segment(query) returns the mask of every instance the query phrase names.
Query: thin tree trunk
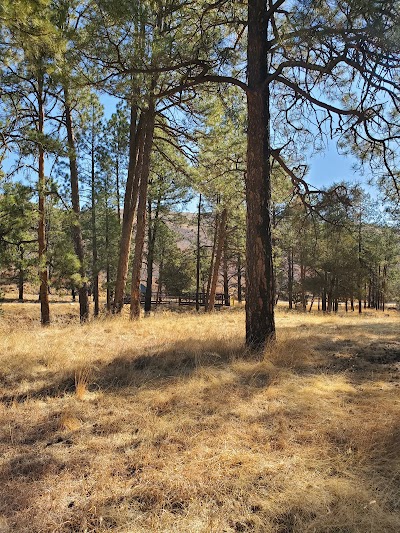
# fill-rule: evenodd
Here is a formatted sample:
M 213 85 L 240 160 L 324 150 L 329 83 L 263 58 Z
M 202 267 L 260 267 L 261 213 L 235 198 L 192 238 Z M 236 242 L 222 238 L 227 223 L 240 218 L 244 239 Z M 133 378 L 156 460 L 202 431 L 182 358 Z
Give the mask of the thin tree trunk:
M 116 191 L 117 211 L 117 215 L 119 224 L 121 224 L 121 215 L 120 194 L 120 187 L 119 166 L 119 156 L 117 156 L 116 163 Z
M 241 268 L 242 270 L 241 261 L 241 257 L 240 252 L 237 257 L 237 276 L 238 296 L 238 302 L 242 304 L 242 273 Z
M 199 198 L 198 208 L 197 225 L 197 234 L 196 257 L 196 311 L 199 312 L 200 308 L 199 294 L 200 286 L 200 240 L 201 218 L 201 208 L 202 196 L 200 193 Z
M 92 242 L 92 267 L 93 289 L 94 312 L 94 316 L 99 316 L 99 283 L 98 260 L 97 238 L 96 221 L 96 190 L 95 157 L 94 123 L 94 109 L 92 112 L 92 124 L 91 147 L 91 208 Z
M 153 140 L 155 116 L 155 104 L 153 100 L 149 109 L 145 112 L 146 116 L 145 123 L 145 140 L 142 161 L 140 165 L 141 169 L 139 197 L 137 216 L 137 221 L 135 245 L 132 274 L 130 316 L 131 320 L 140 318 L 140 283 L 141 269 L 143 258 L 143 250 L 145 237 L 146 215 L 147 193 L 150 168 L 150 159 Z
M 207 282 L 207 286 L 205 302 L 205 311 L 207 312 L 209 309 L 209 304 L 210 294 L 214 264 L 216 249 L 218 239 L 219 221 L 219 213 L 217 213 L 215 217 L 215 227 L 213 243 L 211 258 L 208 278 Z
M 111 310 L 111 297 L 110 276 L 110 248 L 109 250 L 110 239 L 109 230 L 110 232 L 109 223 L 109 216 L 108 193 L 108 182 L 106 185 L 106 202 L 105 225 L 105 237 L 106 259 L 106 307 L 108 314 Z
M 160 207 L 161 203 L 161 196 L 159 196 L 157 200 L 156 210 L 154 216 L 153 225 L 151 218 L 151 200 L 148 201 L 148 242 L 147 265 L 147 279 L 145 299 L 145 313 L 150 313 L 151 309 L 152 297 L 153 271 L 154 255 L 158 224 Z
M 293 255 L 293 250 L 291 247 L 288 252 L 288 291 L 289 309 L 293 309 L 293 281 L 294 276 Z
M 208 303 L 207 309 L 210 313 L 214 309 L 217 283 L 219 271 L 225 239 L 226 233 L 227 212 L 224 208 L 221 214 L 221 218 L 218 231 L 218 241 L 216 249 L 214 265 L 212 278 L 210 290 L 210 295 Z
M 120 243 L 113 309 L 113 313 L 120 313 L 123 306 L 128 269 L 133 224 L 138 194 L 139 180 L 139 172 L 136 172 L 137 164 L 143 150 L 144 137 L 143 118 L 143 114 L 141 114 L 138 124 L 136 124 L 137 121 L 138 109 L 135 103 L 131 104 L 130 123 L 129 154 L 128 173 L 125 191 Z
M 229 289 L 228 270 L 227 247 L 226 229 L 225 227 L 225 236 L 223 250 L 223 273 L 224 295 L 224 305 L 229 307 L 230 303 Z
M 267 6 L 265 0 L 248 0 L 248 48 L 247 59 L 248 81 L 247 104 L 248 114 L 246 193 L 247 210 L 246 225 L 247 229 L 246 250 L 246 344 L 253 351 L 262 351 L 269 341 L 275 339 L 274 302 L 274 292 L 270 209 L 271 198 L 270 137 L 269 87 L 266 83 L 268 72 L 268 48 L 267 33 L 268 29 Z
M 18 290 L 19 294 L 18 299 L 19 301 L 23 302 L 24 298 L 24 281 L 25 273 L 23 265 L 24 259 L 24 248 L 22 244 L 19 247 L 20 259 L 20 263 L 18 281 Z
M 46 254 L 46 240 L 45 217 L 45 206 L 46 188 L 44 168 L 44 151 L 43 146 L 40 142 L 39 147 L 38 176 L 38 210 L 39 214 L 38 227 L 38 245 L 39 267 L 40 291 L 41 317 L 41 324 L 45 326 L 50 324 L 50 316 L 48 292 L 48 272 Z M 40 75 L 38 81 L 38 131 L 42 136 L 44 132 L 44 113 L 43 90 L 43 76 Z
M 69 156 L 70 177 L 72 209 L 74 214 L 74 218 L 72 226 L 72 234 L 75 253 L 79 260 L 79 273 L 81 278 L 81 282 L 79 289 L 80 321 L 83 322 L 87 321 L 89 317 L 89 303 L 85 268 L 84 263 L 84 249 L 81 225 L 81 220 L 79 186 L 79 181 L 76 157 L 76 151 L 71 111 L 69 103 L 68 90 L 64 87 L 65 105 L 65 110 L 67 137 Z
M 161 303 L 162 283 L 162 274 L 164 263 L 164 251 L 162 251 L 160 264 L 159 265 L 159 277 L 158 282 L 156 299 L 157 305 L 160 303 Z

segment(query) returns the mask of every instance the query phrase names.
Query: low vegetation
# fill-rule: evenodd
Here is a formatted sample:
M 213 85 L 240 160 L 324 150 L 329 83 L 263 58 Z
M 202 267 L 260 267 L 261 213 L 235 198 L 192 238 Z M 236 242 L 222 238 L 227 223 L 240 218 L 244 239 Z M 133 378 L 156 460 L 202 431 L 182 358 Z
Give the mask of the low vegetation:
M 134 324 L 122 317 L 76 326 L 76 305 L 72 307 L 73 323 L 60 319 L 66 304 L 54 304 L 59 321 L 49 328 L 41 329 L 33 312 L 39 312 L 38 305 L 5 304 L 0 341 L 1 369 L 0 439 L 1 475 L 0 531 L 28 532 L 195 532 L 356 533 L 400 531 L 399 383 L 400 367 L 399 317 L 396 312 L 335 315 L 278 312 L 278 342 L 267 350 L 263 361 L 247 360 L 244 348 L 244 312 L 238 309 L 207 315 L 163 313 Z

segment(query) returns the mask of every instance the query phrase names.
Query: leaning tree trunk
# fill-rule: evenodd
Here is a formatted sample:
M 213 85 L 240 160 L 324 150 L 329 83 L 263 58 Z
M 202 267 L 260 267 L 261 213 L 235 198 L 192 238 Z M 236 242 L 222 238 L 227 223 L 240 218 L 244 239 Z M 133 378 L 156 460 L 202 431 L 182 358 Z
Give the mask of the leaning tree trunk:
M 224 245 L 226 233 L 227 211 L 225 207 L 222 212 L 218 232 L 218 242 L 216 247 L 215 258 L 214 264 L 209 298 L 207 307 L 207 311 L 210 312 L 214 310 L 216 291 L 219 269 L 221 261 Z
M 140 281 L 141 269 L 143 258 L 143 250 L 145 237 L 146 215 L 147 192 L 150 167 L 150 159 L 153 140 L 155 117 L 155 104 L 153 100 L 150 107 L 145 113 L 146 117 L 145 122 L 145 138 L 142 162 L 139 166 L 141 167 L 140 186 L 137 219 L 135 246 L 132 274 L 131 294 L 130 317 L 132 320 L 140 318 Z
M 144 138 L 143 117 L 143 113 L 140 117 L 138 124 L 136 124 L 137 120 L 138 109 L 136 105 L 131 104 L 130 125 L 129 154 L 128 173 L 125 190 L 124 203 L 118 261 L 113 310 L 114 313 L 120 313 L 122 309 L 127 278 L 133 224 L 138 194 L 139 179 L 139 175 L 136 169 L 138 160 L 143 149 Z
M 269 88 L 266 82 L 268 74 L 267 56 L 268 52 L 267 35 L 268 25 L 266 0 L 248 0 L 248 51 L 247 55 L 248 81 L 247 102 L 248 118 L 246 191 L 247 214 L 246 221 L 247 232 L 246 247 L 246 345 L 253 351 L 262 351 L 269 341 L 275 339 L 274 302 L 274 294 L 270 206 L 271 201 L 270 134 Z
M 46 257 L 46 240 L 45 217 L 45 204 L 46 190 L 44 164 L 44 151 L 43 146 L 40 142 L 39 147 L 38 176 L 38 210 L 39 214 L 38 227 L 38 245 L 39 267 L 40 291 L 41 315 L 41 324 L 45 326 L 50 324 L 50 316 L 48 292 L 48 271 Z M 39 134 L 44 135 L 44 113 L 43 90 L 43 76 L 40 76 L 38 82 L 38 128 Z
M 72 234 L 75 253 L 80 262 L 79 273 L 81 277 L 81 284 L 79 288 L 80 319 L 81 323 L 87 321 L 89 317 L 89 303 L 85 269 L 84 264 L 84 250 L 80 219 L 81 215 L 80 210 L 80 205 L 79 184 L 74 135 L 71 112 L 68 99 L 68 91 L 64 88 L 65 102 L 65 111 L 68 147 L 69 153 L 70 181 L 71 187 L 71 198 L 74 217 L 72 228 Z

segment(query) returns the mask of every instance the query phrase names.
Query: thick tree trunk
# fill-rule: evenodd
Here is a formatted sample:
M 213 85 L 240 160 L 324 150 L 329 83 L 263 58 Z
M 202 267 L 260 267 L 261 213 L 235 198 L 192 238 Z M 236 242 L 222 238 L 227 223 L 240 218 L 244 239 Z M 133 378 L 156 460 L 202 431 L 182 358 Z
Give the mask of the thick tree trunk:
M 72 228 L 72 235 L 75 253 L 79 260 L 80 265 L 79 269 L 79 273 L 81 277 L 81 284 L 79 288 L 80 320 L 82 322 L 88 321 L 89 316 L 89 304 L 85 269 L 84 264 L 84 250 L 80 216 L 81 218 L 80 207 L 79 182 L 76 155 L 76 151 L 72 119 L 68 98 L 68 91 L 64 88 L 65 102 L 65 111 L 68 147 L 69 153 L 70 181 L 71 187 L 71 198 L 74 217 Z
M 200 240 L 201 218 L 202 195 L 200 193 L 199 198 L 198 208 L 197 225 L 197 234 L 196 257 L 196 311 L 199 312 L 200 308 L 199 294 L 200 288 Z
M 139 172 L 136 171 L 138 161 L 143 150 L 144 137 L 143 118 L 143 114 L 141 114 L 138 124 L 136 124 L 138 111 L 137 105 L 132 103 L 130 117 L 129 159 L 128 168 L 128 173 L 125 191 L 120 243 L 113 309 L 114 313 L 120 313 L 123 306 L 128 269 L 133 224 L 138 194 L 139 178 Z
M 269 88 L 266 82 L 268 71 L 267 59 L 268 49 L 267 40 L 268 20 L 266 14 L 267 8 L 265 0 L 248 0 L 248 87 L 247 97 L 248 117 L 246 190 L 247 212 L 246 269 L 246 344 L 252 351 L 262 351 L 269 341 L 275 339 L 274 298 L 270 206 L 271 201 L 270 134 Z
M 137 214 L 137 221 L 135 245 L 132 274 L 130 316 L 132 320 L 140 318 L 140 283 L 141 269 L 143 258 L 143 250 L 145 237 L 146 217 L 147 192 L 150 167 L 150 159 L 153 140 L 155 116 L 155 104 L 153 101 L 148 110 L 145 111 L 145 140 L 142 160 L 140 164 L 141 169 L 139 198 Z
M 210 294 L 208 302 L 207 311 L 211 312 L 214 310 L 216 291 L 217 284 L 219 271 L 225 239 L 226 233 L 227 212 L 224 208 L 221 214 L 220 222 L 218 230 L 218 239 L 216 249 L 212 278 L 210 290 Z
M 44 165 L 44 152 L 43 145 L 39 144 L 38 179 L 38 210 L 39 214 L 38 227 L 38 245 L 39 267 L 40 291 L 41 315 L 41 324 L 45 326 L 50 324 L 50 316 L 48 292 L 48 272 L 46 256 L 46 241 L 45 218 L 45 207 L 46 189 Z M 38 79 L 38 132 L 43 135 L 44 131 L 44 114 L 43 91 L 43 76 Z

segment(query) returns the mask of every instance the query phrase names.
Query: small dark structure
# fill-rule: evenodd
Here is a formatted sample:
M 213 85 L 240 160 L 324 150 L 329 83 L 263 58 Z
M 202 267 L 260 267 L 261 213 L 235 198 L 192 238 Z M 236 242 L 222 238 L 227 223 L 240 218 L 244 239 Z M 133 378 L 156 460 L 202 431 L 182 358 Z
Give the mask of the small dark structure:
M 180 306 L 196 306 L 196 293 L 184 293 L 178 296 L 161 294 L 153 292 L 151 302 L 152 305 L 178 304 Z M 215 297 L 215 308 L 220 308 L 226 305 L 223 293 L 217 293 Z M 204 307 L 206 303 L 206 293 L 198 293 L 198 300 L 199 306 Z M 141 303 L 144 304 L 145 300 L 145 292 L 146 288 L 141 284 Z M 131 298 L 128 294 L 124 299 L 124 304 L 130 304 Z

